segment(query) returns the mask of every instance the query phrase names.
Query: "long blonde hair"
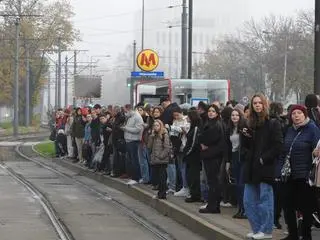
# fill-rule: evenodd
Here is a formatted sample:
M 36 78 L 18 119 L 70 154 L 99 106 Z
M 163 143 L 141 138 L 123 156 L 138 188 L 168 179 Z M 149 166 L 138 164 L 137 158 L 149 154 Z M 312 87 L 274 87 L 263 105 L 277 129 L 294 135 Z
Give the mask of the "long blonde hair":
M 163 122 L 160 120 L 158 119 L 154 121 L 154 124 L 157 123 L 160 125 L 160 129 L 159 132 L 154 133 L 159 136 L 161 138 L 163 138 L 163 136 L 166 132 L 167 134 L 167 131 L 165 127 L 164 126 Z

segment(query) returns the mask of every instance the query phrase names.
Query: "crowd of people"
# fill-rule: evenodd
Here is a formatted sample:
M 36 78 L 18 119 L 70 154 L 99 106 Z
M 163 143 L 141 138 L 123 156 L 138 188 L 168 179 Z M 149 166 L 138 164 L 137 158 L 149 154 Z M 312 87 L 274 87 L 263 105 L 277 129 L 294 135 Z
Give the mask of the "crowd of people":
M 290 105 L 285 112 L 281 103 L 269 102 L 263 94 L 255 94 L 247 106 L 233 101 L 227 102 L 223 108 L 220 102 L 209 104 L 201 102 L 195 107 L 174 103 L 168 98 L 163 98 L 158 106 L 141 103 L 134 107 L 130 105 L 101 107 L 98 103 L 91 108 L 59 109 L 55 112 L 55 122 L 51 136 L 55 143 L 57 157 L 66 157 L 95 171 L 116 178 L 128 179 L 128 184 L 147 184 L 152 186 L 152 190 L 157 191 L 154 197 L 160 199 L 166 199 L 168 194 L 178 197 L 184 197 L 186 203 L 199 202 L 205 203 L 199 208 L 199 213 L 220 214 L 220 208 L 235 205 L 239 208 L 233 218 L 248 220 L 253 231 L 246 236 L 252 239 L 271 239 L 274 228 L 282 229 L 279 219 L 283 213 L 288 232 L 285 240 L 312 239 L 311 228 L 320 224 L 318 215 L 319 207 L 320 172 L 311 179 L 312 170 L 318 171 L 317 165 L 320 154 L 320 128 L 319 100 L 316 95 L 311 94 L 306 97 L 305 105 Z

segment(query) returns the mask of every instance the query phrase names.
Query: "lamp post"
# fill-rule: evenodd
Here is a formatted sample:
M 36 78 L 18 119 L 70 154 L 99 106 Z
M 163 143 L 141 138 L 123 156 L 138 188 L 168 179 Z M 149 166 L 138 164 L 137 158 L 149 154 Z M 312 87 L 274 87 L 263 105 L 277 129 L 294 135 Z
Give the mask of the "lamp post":
M 141 38 L 142 36 L 141 41 L 141 50 L 145 49 L 144 48 L 144 34 L 145 22 L 144 18 L 145 20 L 145 0 L 142 0 L 142 33 L 140 34 L 142 34 Z

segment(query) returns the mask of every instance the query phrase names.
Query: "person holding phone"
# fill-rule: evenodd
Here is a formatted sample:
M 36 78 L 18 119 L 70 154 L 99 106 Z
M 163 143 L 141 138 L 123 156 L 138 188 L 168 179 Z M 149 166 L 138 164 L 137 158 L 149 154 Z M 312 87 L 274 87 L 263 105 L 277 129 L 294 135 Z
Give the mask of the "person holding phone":
M 259 239 L 272 239 L 272 235 L 274 219 L 274 200 L 272 184 L 274 180 L 275 172 L 275 166 L 276 160 L 282 152 L 283 136 L 279 120 L 269 118 L 268 109 L 268 105 L 266 97 L 262 94 L 255 94 L 251 100 L 248 124 L 248 128 L 243 128 L 241 132 L 243 136 L 243 147 L 248 150 L 243 164 L 243 177 L 245 185 L 243 202 L 246 215 L 253 231 L 247 235 L 248 238 Z

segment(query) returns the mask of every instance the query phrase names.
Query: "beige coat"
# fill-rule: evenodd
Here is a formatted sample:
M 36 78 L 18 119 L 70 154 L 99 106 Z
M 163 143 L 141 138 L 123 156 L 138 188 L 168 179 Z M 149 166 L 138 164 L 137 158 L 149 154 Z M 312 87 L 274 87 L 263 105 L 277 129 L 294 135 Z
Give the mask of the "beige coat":
M 148 148 L 151 152 L 151 157 L 150 164 L 153 165 L 164 164 L 168 164 L 169 160 L 169 156 L 171 148 L 169 136 L 166 132 L 164 135 L 163 133 L 163 139 L 159 138 L 161 137 L 157 135 L 150 135 L 148 141 Z

